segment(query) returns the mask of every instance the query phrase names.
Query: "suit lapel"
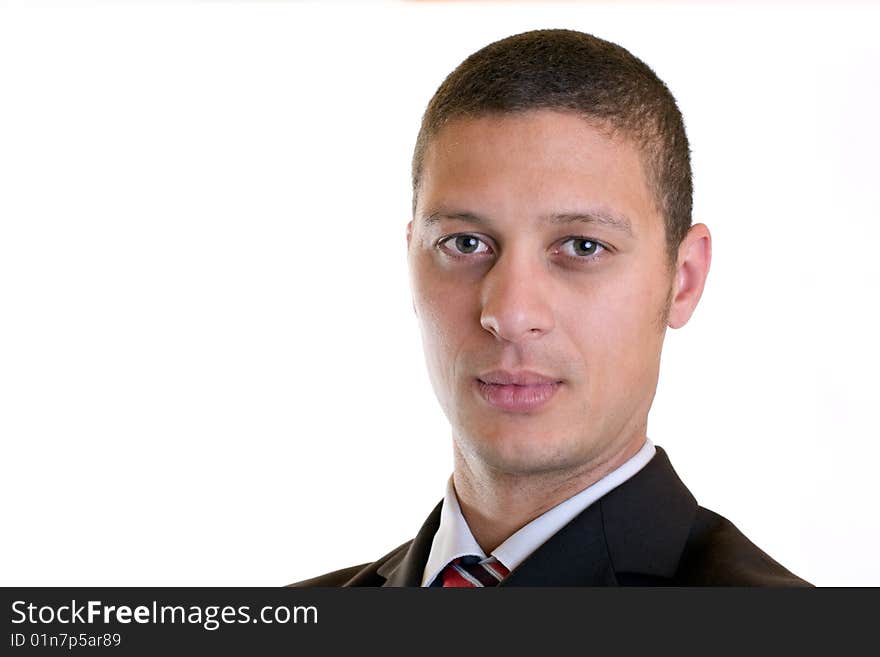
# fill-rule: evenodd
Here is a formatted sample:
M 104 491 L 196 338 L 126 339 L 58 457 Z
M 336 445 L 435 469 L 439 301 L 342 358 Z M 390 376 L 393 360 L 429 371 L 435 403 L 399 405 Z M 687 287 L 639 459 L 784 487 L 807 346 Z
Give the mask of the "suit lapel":
M 600 500 L 604 521 L 604 529 L 609 551 L 617 573 L 631 573 L 671 579 L 676 572 L 698 509 L 696 500 L 675 472 L 664 450 L 657 446 L 657 452 L 650 462 L 631 479 L 613 490 Z
M 442 500 L 434 509 L 424 523 L 415 538 L 408 546 L 386 560 L 376 571 L 378 575 L 387 578 L 382 587 L 417 587 L 421 586 L 424 568 L 430 551 L 434 536 L 439 526 Z
M 602 516 L 597 504 L 593 504 L 555 534 L 514 570 L 498 586 L 611 586 L 616 584 L 612 563 L 605 544 L 602 528 Z

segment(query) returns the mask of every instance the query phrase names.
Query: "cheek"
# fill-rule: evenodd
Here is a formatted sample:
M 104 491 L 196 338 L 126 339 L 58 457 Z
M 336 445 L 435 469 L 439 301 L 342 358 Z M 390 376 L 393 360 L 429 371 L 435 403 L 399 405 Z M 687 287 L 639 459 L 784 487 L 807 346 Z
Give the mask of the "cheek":
M 615 387 L 615 383 L 629 381 L 645 370 L 647 362 L 657 357 L 662 336 L 657 328 L 657 318 L 665 297 L 660 298 L 656 289 L 636 280 L 625 280 L 595 288 L 576 305 L 578 312 L 569 314 L 566 322 L 581 354 L 586 369 L 585 373 L 593 386 L 603 389 Z
M 454 285 L 449 280 L 436 276 L 432 277 L 422 273 L 413 279 L 413 294 L 419 321 L 425 353 L 429 366 L 433 370 L 432 377 L 441 377 L 444 382 L 450 377 L 457 361 L 457 356 L 470 334 L 474 332 L 475 317 L 474 312 L 474 302 L 468 297 L 469 291 L 461 285 Z

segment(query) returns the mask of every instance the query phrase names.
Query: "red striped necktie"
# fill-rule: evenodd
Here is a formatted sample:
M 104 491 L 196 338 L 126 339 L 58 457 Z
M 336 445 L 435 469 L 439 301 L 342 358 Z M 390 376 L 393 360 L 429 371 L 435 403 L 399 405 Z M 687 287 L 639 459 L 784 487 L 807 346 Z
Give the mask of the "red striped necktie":
M 493 557 L 488 561 L 480 564 L 481 558 L 469 555 L 457 558 L 450 562 L 439 575 L 442 587 L 484 587 L 495 586 L 508 575 L 509 570 Z

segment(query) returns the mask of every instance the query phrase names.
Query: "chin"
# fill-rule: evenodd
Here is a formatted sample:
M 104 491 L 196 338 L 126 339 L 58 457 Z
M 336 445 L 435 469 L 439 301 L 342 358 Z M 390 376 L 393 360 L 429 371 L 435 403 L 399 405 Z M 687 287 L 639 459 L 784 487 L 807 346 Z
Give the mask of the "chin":
M 547 444 L 546 435 L 538 437 L 516 437 L 496 435 L 491 438 L 477 436 L 469 441 L 467 452 L 477 458 L 485 466 L 497 471 L 513 475 L 537 474 L 571 468 L 577 464 L 577 454 L 563 444 Z

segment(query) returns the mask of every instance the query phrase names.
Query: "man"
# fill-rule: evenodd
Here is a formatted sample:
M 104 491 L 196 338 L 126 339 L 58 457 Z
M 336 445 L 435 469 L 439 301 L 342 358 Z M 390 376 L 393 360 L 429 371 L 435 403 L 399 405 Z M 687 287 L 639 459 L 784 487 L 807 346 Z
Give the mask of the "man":
M 617 45 L 569 30 L 540 30 L 503 39 L 471 55 L 443 82 L 426 109 L 413 158 L 413 217 L 406 232 L 415 313 L 419 318 L 430 379 L 453 432 L 454 470 L 443 499 L 414 538 L 378 560 L 300 582 L 295 586 L 371 586 L 808 585 L 757 548 L 726 519 L 701 507 L 677 477 L 664 451 L 647 438 L 647 419 L 656 389 L 664 331 L 685 325 L 699 301 L 710 266 L 712 237 L 704 224 L 691 225 L 692 187 L 688 143 L 680 113 L 669 90 L 645 64 Z

